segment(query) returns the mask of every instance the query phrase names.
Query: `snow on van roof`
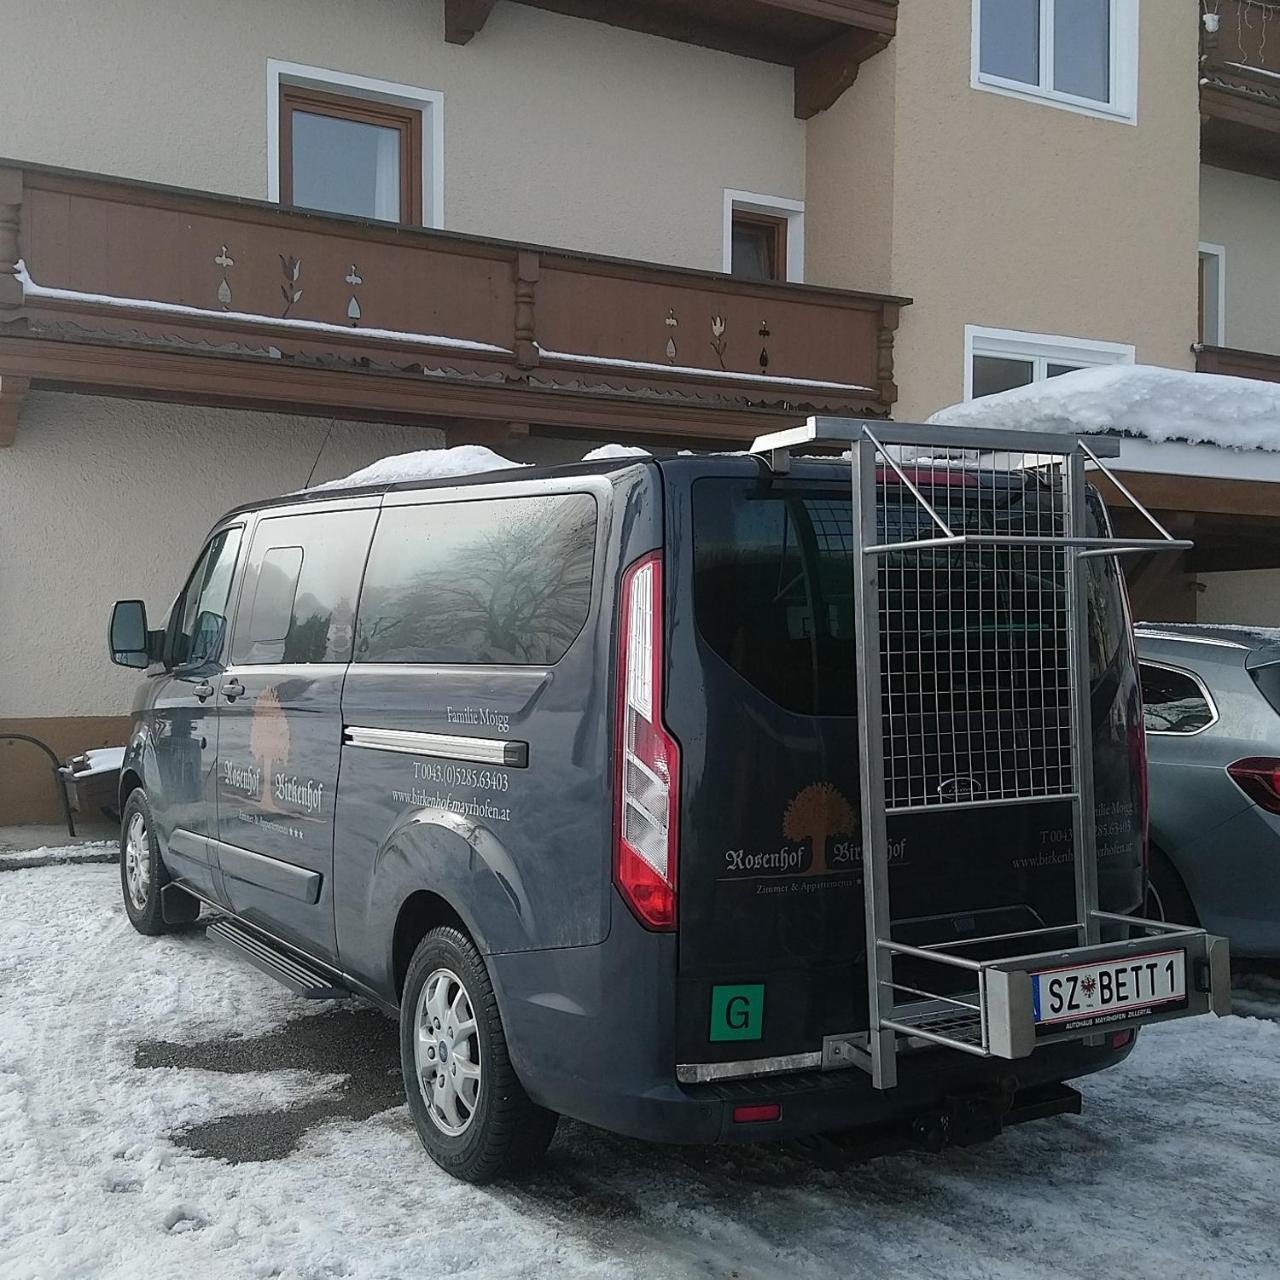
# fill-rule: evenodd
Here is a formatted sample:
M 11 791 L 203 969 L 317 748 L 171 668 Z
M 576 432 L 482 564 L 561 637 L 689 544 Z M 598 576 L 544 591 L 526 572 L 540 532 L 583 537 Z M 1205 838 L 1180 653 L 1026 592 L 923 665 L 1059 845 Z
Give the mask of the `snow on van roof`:
M 617 459 L 629 457 L 652 457 L 651 451 L 642 448 L 614 443 L 610 443 L 592 449 L 583 455 L 583 461 L 597 461 Z
M 461 445 L 450 448 L 414 451 L 383 458 L 347 476 L 313 486 L 310 491 L 351 488 L 464 476 L 520 467 L 528 464 L 514 462 L 483 446 Z
M 1280 385 L 1251 379 L 1135 365 L 1085 369 L 943 409 L 928 419 L 929 424 L 1080 433 L 1128 433 L 1156 442 L 1175 441 L 1212 444 L 1225 448 L 1280 451 Z

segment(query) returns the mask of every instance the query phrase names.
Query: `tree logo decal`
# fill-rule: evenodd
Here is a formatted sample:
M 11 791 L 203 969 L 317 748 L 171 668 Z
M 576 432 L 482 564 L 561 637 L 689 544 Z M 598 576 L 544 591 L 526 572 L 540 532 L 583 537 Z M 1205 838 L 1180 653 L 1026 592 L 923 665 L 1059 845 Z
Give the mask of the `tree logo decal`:
M 817 874 L 827 871 L 827 846 L 831 836 L 852 834 L 857 824 L 857 816 L 847 798 L 830 783 L 823 782 L 805 787 L 788 804 L 783 821 L 783 834 L 786 839 L 798 843 L 808 841 L 811 849 L 810 865 L 806 874 Z
M 261 801 L 263 808 L 273 809 L 271 780 L 277 768 L 288 760 L 291 745 L 288 719 L 274 689 L 268 686 L 260 695 L 254 704 L 250 734 L 250 752 L 260 763 L 262 772 Z

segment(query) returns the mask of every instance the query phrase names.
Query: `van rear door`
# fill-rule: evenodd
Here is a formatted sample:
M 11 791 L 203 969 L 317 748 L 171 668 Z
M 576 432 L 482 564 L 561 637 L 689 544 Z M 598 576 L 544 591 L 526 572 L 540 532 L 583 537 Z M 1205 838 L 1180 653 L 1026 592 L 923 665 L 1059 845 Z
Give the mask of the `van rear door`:
M 678 1063 L 716 1064 L 764 1060 L 766 1068 L 811 1065 L 826 1035 L 845 1035 L 868 1026 L 859 796 L 856 644 L 848 471 L 829 465 L 799 465 L 790 477 L 773 476 L 753 460 L 714 460 L 664 465 L 668 508 L 668 678 L 666 720 L 682 751 L 678 888 Z M 906 815 L 889 825 L 890 884 L 898 940 L 916 945 L 1014 932 L 1075 919 L 1069 801 Z M 1094 712 L 1117 751 L 1098 748 L 1098 812 L 1121 816 L 1123 877 L 1104 877 L 1103 889 L 1114 910 L 1135 906 L 1141 879 L 1141 837 L 1124 728 L 1138 713 L 1118 579 L 1099 587 L 1100 609 L 1094 690 L 1108 702 Z M 997 711 L 966 694 L 992 672 L 947 670 L 948 639 L 934 618 L 947 616 L 946 600 L 927 600 L 927 583 L 911 607 L 920 609 L 921 643 L 936 649 L 939 684 L 905 708 L 902 750 L 910 752 L 910 736 L 944 732 L 1034 760 L 1039 724 L 1034 680 L 1020 684 L 1017 672 L 1000 677 L 1009 694 Z M 1016 573 L 1003 577 L 999 601 L 976 575 L 964 588 L 978 627 L 1031 625 L 1018 617 Z M 927 788 L 982 786 L 982 762 L 975 758 L 951 776 L 919 780 Z M 973 482 L 939 468 L 933 485 Z

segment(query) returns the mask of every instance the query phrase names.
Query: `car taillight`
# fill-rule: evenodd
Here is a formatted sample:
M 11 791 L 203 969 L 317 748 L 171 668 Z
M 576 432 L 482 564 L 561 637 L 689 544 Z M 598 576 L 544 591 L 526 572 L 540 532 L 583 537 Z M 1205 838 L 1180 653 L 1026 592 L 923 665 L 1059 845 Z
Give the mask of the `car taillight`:
M 1149 788 L 1148 759 L 1140 690 L 1129 704 L 1126 742 L 1131 770 L 1137 780 L 1137 813 L 1141 844 L 1142 864 L 1145 872 L 1149 870 L 1150 839 L 1149 828 Z M 1120 583 L 1130 658 L 1136 672 L 1137 658 L 1133 627 L 1133 614 L 1130 591 L 1124 575 L 1117 570 Z
M 1280 759 L 1268 757 L 1249 757 L 1234 762 L 1227 767 L 1228 773 L 1244 793 L 1263 809 L 1275 814 L 1280 814 Z
M 1130 766 L 1137 779 L 1137 811 L 1144 869 L 1149 866 L 1149 787 L 1147 754 L 1144 727 L 1142 723 L 1129 724 L 1127 731 Z
M 622 581 L 618 677 L 619 697 L 616 731 L 615 883 L 631 909 L 644 926 L 658 930 L 674 930 L 676 917 L 677 790 L 679 771 L 679 747 L 660 722 L 663 697 L 663 603 L 661 554 L 655 551 L 629 567 Z

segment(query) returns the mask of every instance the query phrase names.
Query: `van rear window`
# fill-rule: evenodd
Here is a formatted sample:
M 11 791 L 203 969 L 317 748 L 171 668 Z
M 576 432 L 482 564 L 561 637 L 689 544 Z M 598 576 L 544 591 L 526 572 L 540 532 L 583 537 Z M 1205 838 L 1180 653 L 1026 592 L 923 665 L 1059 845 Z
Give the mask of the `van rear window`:
M 848 491 L 768 485 L 755 480 L 703 479 L 693 485 L 695 613 L 700 634 L 711 649 L 754 687 L 787 710 L 810 715 L 855 715 L 857 680 L 851 540 L 852 507 Z M 884 574 L 885 607 L 920 619 L 920 651 L 938 649 L 941 667 L 934 677 L 952 680 L 960 673 L 946 670 L 947 635 L 965 622 L 977 637 L 1014 631 L 1033 637 L 1042 623 L 1025 605 L 1043 589 L 1036 579 L 1040 557 L 1047 563 L 1050 552 L 989 550 L 934 552 L 937 576 Z M 1120 655 L 1127 628 L 1119 573 L 1112 558 L 1089 559 L 1089 659 L 1091 682 L 1096 685 Z M 894 502 L 882 510 L 881 535 L 895 541 L 934 536 L 928 517 L 913 504 Z M 1050 513 L 1037 511 L 1041 492 L 1033 485 L 1011 492 L 1008 511 L 1017 511 L 1017 530 L 1052 532 Z M 1006 682 L 1035 696 L 1066 657 L 1029 645 L 1027 655 L 1037 654 L 1040 671 L 1006 672 Z M 1101 533 L 1106 522 L 1099 503 L 1090 501 L 1090 531 Z M 946 582 L 951 596 L 928 595 L 929 581 Z M 934 505 L 946 509 L 949 496 L 940 489 Z M 981 654 L 983 643 L 971 637 L 968 650 Z

